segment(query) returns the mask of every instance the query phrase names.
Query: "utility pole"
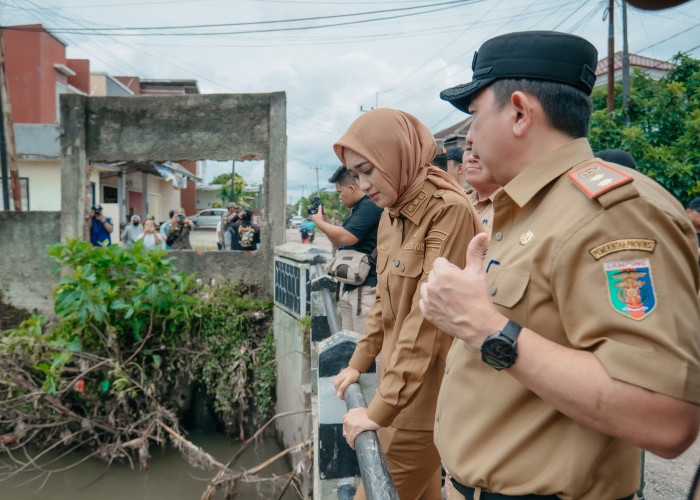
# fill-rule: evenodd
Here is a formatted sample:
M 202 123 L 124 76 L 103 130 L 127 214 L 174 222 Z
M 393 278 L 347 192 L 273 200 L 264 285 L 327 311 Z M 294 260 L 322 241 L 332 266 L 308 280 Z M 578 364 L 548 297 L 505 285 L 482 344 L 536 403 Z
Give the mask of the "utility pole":
M 234 198 L 235 174 L 235 160 L 232 160 L 232 172 L 231 179 L 232 179 L 231 183 L 230 202 L 235 202 Z
M 629 108 L 630 80 L 629 56 L 628 43 L 627 18 L 627 4 L 626 0 L 622 0 L 623 37 L 623 50 L 622 73 L 622 93 L 624 116 L 623 122 L 625 127 L 629 126 L 630 121 Z
M 363 112 L 371 111 L 372 110 L 378 108 L 378 92 L 379 91 L 375 92 L 375 107 L 371 107 L 370 109 L 364 109 L 363 105 L 360 106 L 360 111 Z
M 316 171 L 316 175 L 317 193 L 321 192 L 320 191 L 319 176 L 319 171 L 322 167 L 318 165 L 314 166 L 316 167 L 309 167 L 312 169 Z
M 4 45 L 3 31 L 0 28 L 0 114 L 2 115 L 0 121 L 0 166 L 2 173 L 2 181 L 3 209 L 8 212 L 10 208 L 9 201 L 11 192 L 15 211 L 21 211 L 21 191 L 16 159 L 13 124 L 11 114 L 10 102 L 5 68 Z
M 615 84 L 614 77 L 614 0 L 609 0 L 608 13 L 609 18 L 608 41 L 608 71 L 607 94 L 607 110 L 610 115 L 614 109 L 614 88 Z

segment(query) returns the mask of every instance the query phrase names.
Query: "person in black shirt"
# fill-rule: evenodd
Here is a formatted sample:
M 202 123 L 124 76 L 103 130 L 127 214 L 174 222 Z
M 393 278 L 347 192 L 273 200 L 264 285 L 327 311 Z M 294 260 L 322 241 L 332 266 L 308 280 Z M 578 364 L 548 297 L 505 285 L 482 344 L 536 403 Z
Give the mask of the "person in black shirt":
M 334 247 L 345 248 L 372 255 L 377 245 L 377 230 L 382 211 L 359 187 L 355 179 L 343 165 L 328 180 L 335 184 L 340 200 L 345 206 L 351 209 L 351 214 L 343 221 L 342 226 L 334 225 L 321 205 L 317 213 L 310 216 L 312 220 L 320 230 L 324 232 Z M 376 298 L 375 293 L 377 282 L 376 268 L 373 261 L 369 273 L 362 285 L 354 286 L 344 284 L 338 303 L 342 328 L 360 333 L 364 332 L 367 315 Z

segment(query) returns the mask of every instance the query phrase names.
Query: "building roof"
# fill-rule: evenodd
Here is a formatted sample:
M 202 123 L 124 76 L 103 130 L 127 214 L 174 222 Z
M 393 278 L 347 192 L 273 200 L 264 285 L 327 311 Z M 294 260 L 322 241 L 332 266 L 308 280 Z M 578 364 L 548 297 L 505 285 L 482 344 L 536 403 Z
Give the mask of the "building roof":
M 672 70 L 677 66 L 673 63 L 646 57 L 634 54 L 629 54 L 629 61 L 630 67 L 637 67 L 645 69 L 655 69 L 665 71 L 670 71 Z M 606 57 L 598 61 L 595 73 L 596 76 L 600 76 L 606 74 L 608 70 L 608 59 Z M 614 70 L 622 70 L 623 53 L 620 51 L 614 54 Z
M 474 118 L 470 114 L 466 118 L 455 124 L 440 131 L 435 133 L 434 136 L 437 139 L 446 139 L 457 135 L 461 135 L 465 136 L 467 134 L 469 126 Z
M 140 79 L 141 94 L 160 94 L 169 95 L 174 94 L 178 95 L 187 94 L 200 94 L 196 79 Z

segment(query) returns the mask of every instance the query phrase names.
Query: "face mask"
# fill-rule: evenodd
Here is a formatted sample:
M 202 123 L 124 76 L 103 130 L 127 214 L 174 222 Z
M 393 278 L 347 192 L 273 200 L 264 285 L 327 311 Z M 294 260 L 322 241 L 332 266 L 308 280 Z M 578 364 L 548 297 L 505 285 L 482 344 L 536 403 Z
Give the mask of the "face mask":
M 132 224 L 135 226 L 138 226 L 139 224 L 139 222 L 138 221 L 134 221 Z

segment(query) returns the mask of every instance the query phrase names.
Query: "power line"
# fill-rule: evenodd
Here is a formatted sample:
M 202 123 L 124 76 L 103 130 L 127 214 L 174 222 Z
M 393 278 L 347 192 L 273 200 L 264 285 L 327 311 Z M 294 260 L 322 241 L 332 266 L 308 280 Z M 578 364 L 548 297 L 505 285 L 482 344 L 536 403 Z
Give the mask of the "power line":
M 74 28 L 66 28 L 51 30 L 57 33 L 88 34 L 103 35 L 108 31 L 116 31 L 120 32 L 141 31 L 183 30 L 209 28 L 221 28 L 242 26 L 281 24 L 325 20 L 381 14 L 396 12 L 413 11 L 420 9 L 429 9 L 435 7 L 455 7 L 469 3 L 474 0 L 450 0 L 450 1 L 427 4 L 417 6 L 361 12 L 279 20 L 254 21 L 231 23 L 168 26 L 122 27 Z M 362 19 L 348 22 L 323 25 L 293 27 L 268 30 L 262 30 L 235 32 L 202 32 L 193 34 L 205 36 L 228 34 L 233 34 L 311 29 L 316 29 L 326 27 L 365 23 L 423 14 L 443 9 L 435 9 L 394 16 L 382 17 L 370 19 Z M 189 36 L 194 33 L 167 33 L 168 36 Z M 130 33 L 114 33 L 115 36 L 135 36 Z M 136 36 L 154 36 L 150 33 L 140 33 Z M 34 28 L 13 28 L 19 30 L 31 30 Z

